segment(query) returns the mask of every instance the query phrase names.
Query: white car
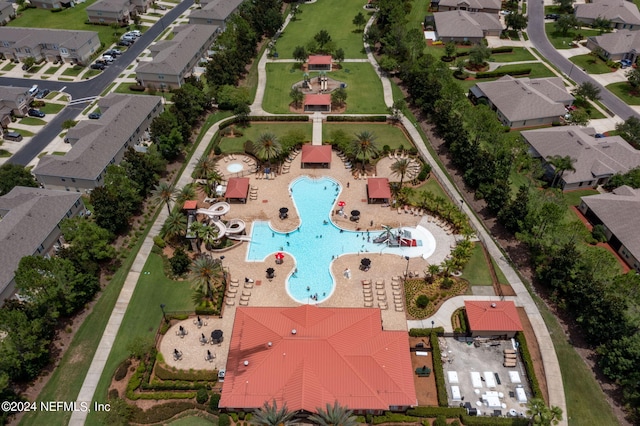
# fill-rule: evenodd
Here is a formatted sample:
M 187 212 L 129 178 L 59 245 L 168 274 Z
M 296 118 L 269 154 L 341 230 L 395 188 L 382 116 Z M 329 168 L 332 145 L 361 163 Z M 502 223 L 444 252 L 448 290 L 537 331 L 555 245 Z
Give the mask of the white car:
M 141 36 L 141 32 L 138 30 L 131 30 L 133 31 L 129 31 L 129 34 L 136 36 L 134 37 L 139 37 Z
M 106 54 L 102 56 L 102 59 L 107 62 L 110 63 L 114 61 L 114 57 L 110 56 L 112 55 L 106 55 Z

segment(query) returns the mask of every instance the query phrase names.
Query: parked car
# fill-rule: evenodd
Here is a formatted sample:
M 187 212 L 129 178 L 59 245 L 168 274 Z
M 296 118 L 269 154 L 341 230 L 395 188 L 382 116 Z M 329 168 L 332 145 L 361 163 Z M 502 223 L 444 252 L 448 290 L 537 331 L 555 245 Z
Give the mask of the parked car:
M 50 92 L 50 90 L 48 89 L 41 89 L 36 96 L 36 99 L 42 99 L 47 96 Z
M 110 63 L 114 61 L 115 59 L 114 57 L 110 55 L 104 54 L 102 57 L 102 59 L 108 63 Z
M 31 96 L 35 96 L 37 94 L 38 90 L 38 86 L 39 85 L 35 84 L 28 90 L 28 94 Z
M 41 118 L 45 117 L 46 114 L 40 110 L 34 109 L 33 108 L 28 110 L 28 115 L 32 117 L 36 117 Z
M 14 132 L 6 132 L 3 134 L 3 138 L 7 140 L 16 141 L 18 142 L 22 140 L 24 138 L 23 137 L 20 133 Z
M 125 34 L 129 34 L 132 35 L 136 37 L 140 37 L 141 36 L 141 32 L 138 30 L 132 30 Z
M 545 19 L 555 20 L 556 21 L 558 20 L 560 15 L 558 14 L 546 14 L 545 17 Z
M 107 67 L 106 66 L 104 63 L 100 62 L 96 62 L 89 67 L 92 69 L 99 70 L 103 70 Z
M 605 138 L 606 136 L 604 134 L 600 133 L 596 133 L 594 136 L 596 137 L 594 138 Z
M 89 119 L 99 119 L 101 117 L 101 113 L 95 112 L 91 113 L 88 116 Z
M 121 55 L 123 52 L 117 49 L 111 49 L 106 51 L 105 50 L 104 54 L 109 55 L 113 57 L 115 57 Z
M 621 67 L 622 69 L 627 68 L 633 65 L 631 61 L 627 59 L 624 59 L 620 61 Z
M 122 39 L 124 40 L 120 40 L 118 43 L 119 46 L 127 46 L 127 47 L 131 45 L 132 43 L 131 41 Z
M 133 35 L 126 33 L 128 34 L 124 34 L 121 38 L 121 40 L 126 40 L 131 42 L 135 42 L 136 37 Z
M 167 7 L 161 4 L 156 4 L 156 6 L 154 6 L 161 10 L 163 10 L 163 11 L 167 9 Z

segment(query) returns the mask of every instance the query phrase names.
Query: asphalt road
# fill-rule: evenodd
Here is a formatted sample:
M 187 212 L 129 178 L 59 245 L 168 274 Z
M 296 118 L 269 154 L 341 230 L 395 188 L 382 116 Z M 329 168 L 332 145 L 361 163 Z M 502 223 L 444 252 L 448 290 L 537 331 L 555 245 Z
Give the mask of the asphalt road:
M 549 61 L 574 81 L 579 84 L 589 81 L 600 88 L 600 101 L 612 112 L 625 120 L 631 116 L 635 116 L 640 118 L 640 115 L 607 89 L 588 75 L 559 53 L 550 43 L 546 35 L 544 27 L 544 5 L 542 0 L 531 0 L 528 4 L 528 21 L 527 34 L 532 43 L 539 52 Z
M 41 80 L 37 82 L 39 88 L 46 88 L 52 91 L 59 91 L 64 88 L 64 92 L 70 95 L 73 100 L 98 96 L 142 53 L 144 49 L 156 39 L 166 28 L 192 5 L 194 0 L 184 0 L 172 9 L 162 18 L 148 30 L 113 63 L 106 68 L 102 73 L 92 79 L 79 82 L 68 82 Z M 87 103 L 80 103 L 65 107 L 26 144 L 8 160 L 9 163 L 26 165 L 44 150 L 49 143 L 62 131 L 62 124 L 67 120 L 76 118 L 86 107 Z M 34 80 L 18 78 L 0 78 L 0 86 L 18 86 L 29 87 L 34 84 Z

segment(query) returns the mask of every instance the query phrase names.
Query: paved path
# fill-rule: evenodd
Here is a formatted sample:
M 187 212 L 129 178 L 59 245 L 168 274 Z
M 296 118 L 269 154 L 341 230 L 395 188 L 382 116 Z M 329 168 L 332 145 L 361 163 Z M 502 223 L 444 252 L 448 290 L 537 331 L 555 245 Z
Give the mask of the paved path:
M 313 121 L 312 144 L 313 145 L 322 145 L 323 139 L 322 141 L 322 136 L 323 114 L 320 112 L 315 112 L 312 117 Z
M 376 73 L 382 82 L 384 97 L 385 104 L 390 108 L 393 104 L 393 94 L 391 84 L 389 80 L 384 72 L 379 66 L 374 56 L 369 44 L 365 42 L 364 45 L 368 60 L 371 64 Z M 367 23 L 365 28 L 362 34 L 366 34 L 369 29 L 372 25 L 375 19 L 375 13 Z

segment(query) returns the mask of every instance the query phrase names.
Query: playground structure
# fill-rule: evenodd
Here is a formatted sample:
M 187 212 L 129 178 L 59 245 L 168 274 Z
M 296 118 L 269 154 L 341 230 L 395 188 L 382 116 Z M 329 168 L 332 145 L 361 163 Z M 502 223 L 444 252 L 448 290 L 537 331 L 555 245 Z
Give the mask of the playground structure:
M 416 247 L 422 245 L 422 241 L 412 238 L 412 232 L 408 229 L 398 229 L 396 233 L 391 227 L 383 226 L 384 232 L 373 240 L 374 243 L 379 244 L 385 244 L 389 247 Z
M 323 94 L 330 93 L 339 88 L 346 88 L 347 84 L 339 81 L 327 76 L 325 72 L 320 72 L 317 77 L 311 77 L 306 72 L 303 77 L 304 79 L 294 84 L 292 88 L 297 88 L 305 94 Z
M 221 220 L 221 216 L 226 215 L 230 210 L 230 205 L 226 202 L 218 202 L 207 208 L 198 209 L 193 213 L 189 213 L 188 221 L 187 238 L 196 238 L 191 231 L 191 224 L 197 220 L 197 215 L 200 214 L 207 216 L 207 221 L 209 225 L 214 226 L 218 229 L 218 232 L 216 240 L 219 240 L 225 236 L 230 237 L 236 237 L 245 232 L 246 226 L 244 221 L 240 219 L 230 219 L 226 224 Z

